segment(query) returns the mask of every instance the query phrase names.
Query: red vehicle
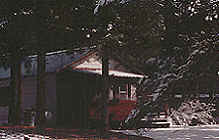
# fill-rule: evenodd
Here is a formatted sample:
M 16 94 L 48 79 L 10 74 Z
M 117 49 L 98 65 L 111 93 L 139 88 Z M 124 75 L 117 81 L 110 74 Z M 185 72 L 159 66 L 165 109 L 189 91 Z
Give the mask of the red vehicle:
M 110 123 L 117 124 L 124 120 L 135 107 L 136 109 L 136 101 L 130 100 L 119 100 L 115 101 L 111 101 L 108 105 L 108 114 L 110 122 Z M 97 106 L 91 106 L 91 108 L 89 110 L 89 116 L 91 120 L 97 120 L 97 121 L 101 119 L 100 110 Z

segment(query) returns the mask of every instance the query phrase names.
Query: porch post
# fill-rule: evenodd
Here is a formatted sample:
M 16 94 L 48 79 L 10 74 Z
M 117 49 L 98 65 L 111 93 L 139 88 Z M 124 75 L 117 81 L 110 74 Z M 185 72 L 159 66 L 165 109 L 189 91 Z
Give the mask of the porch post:
M 112 89 L 113 95 L 113 99 L 111 100 L 115 100 L 116 98 L 116 85 L 114 83 L 113 87 L 113 91 Z
M 130 100 L 131 96 L 131 84 L 129 82 L 127 85 L 127 91 L 128 97 Z

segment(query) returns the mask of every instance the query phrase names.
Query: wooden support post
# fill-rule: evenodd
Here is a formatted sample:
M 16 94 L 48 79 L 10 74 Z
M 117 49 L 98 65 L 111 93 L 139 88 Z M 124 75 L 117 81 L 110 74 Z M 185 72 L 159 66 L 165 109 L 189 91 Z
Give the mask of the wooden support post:
M 128 97 L 130 100 L 131 96 L 131 84 L 129 82 L 127 85 L 127 91 Z
M 113 86 L 112 93 L 113 91 L 113 99 L 111 100 L 116 100 L 116 96 L 117 92 L 116 94 L 117 90 L 116 89 L 117 87 L 115 83 Z

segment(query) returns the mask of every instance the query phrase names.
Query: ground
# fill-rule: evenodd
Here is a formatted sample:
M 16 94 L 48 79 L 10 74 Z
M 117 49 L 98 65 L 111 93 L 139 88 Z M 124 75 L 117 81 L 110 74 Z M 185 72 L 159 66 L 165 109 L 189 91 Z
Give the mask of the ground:
M 0 139 L 3 140 L 55 140 L 53 139 L 60 140 L 218 140 L 219 138 L 219 125 L 213 125 L 211 126 L 200 126 L 178 127 L 167 128 L 147 129 L 141 129 L 137 131 L 135 130 L 112 130 L 102 133 L 105 135 L 99 134 L 96 130 L 92 130 L 86 131 L 87 130 L 65 129 L 60 129 L 48 128 L 40 130 L 37 129 L 32 127 L 0 127 Z M 138 134 L 142 134 L 142 136 L 134 136 L 138 133 Z
M 166 128 L 152 129 L 148 129 L 145 131 L 138 130 L 140 131 L 137 132 L 147 137 L 150 137 L 155 140 L 218 140 L 219 138 L 219 125 L 213 125 L 211 126 L 196 126 L 190 127 L 192 126 L 186 127 L 180 127 Z M 128 132 L 127 131 L 123 131 L 123 133 L 135 135 L 137 131 L 133 130 Z
M 3 140 L 153 140 L 145 137 L 128 136 L 124 134 L 107 131 L 101 133 L 95 130 L 88 130 L 68 129 L 57 129 L 53 128 L 37 129 L 33 127 L 16 126 L 12 127 L 0 127 L 0 139 Z

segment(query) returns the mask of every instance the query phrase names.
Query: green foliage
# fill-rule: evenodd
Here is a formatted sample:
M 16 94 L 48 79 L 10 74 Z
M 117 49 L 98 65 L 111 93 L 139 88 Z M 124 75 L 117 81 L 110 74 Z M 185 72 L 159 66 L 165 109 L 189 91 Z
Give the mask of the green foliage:
M 143 101 L 138 109 L 139 109 L 139 113 L 135 113 L 129 116 L 123 124 L 122 128 L 133 128 L 141 118 L 145 116 L 147 112 L 156 108 L 169 94 L 180 92 L 190 98 L 191 93 L 197 94 L 201 92 L 206 91 L 213 93 L 216 91 L 217 85 L 216 87 L 217 79 L 216 74 L 218 70 L 217 62 L 219 58 L 217 48 L 218 50 L 218 34 L 219 30 L 218 17 L 218 11 L 219 7 L 217 1 L 205 0 L 196 1 L 198 0 L 186 1 L 182 0 L 166 1 L 158 1 L 159 5 L 161 6 L 159 11 L 164 19 L 165 31 L 163 35 L 163 40 L 161 41 L 162 47 L 158 56 L 154 57 L 155 61 L 152 63 L 145 64 L 145 68 L 152 68 L 153 72 L 147 72 L 150 77 L 141 83 L 139 91 L 142 97 L 148 93 L 154 95 L 155 99 L 152 106 L 148 104 L 143 104 L 148 101 Z M 165 63 L 159 63 L 163 61 Z M 174 77 L 168 77 L 172 75 Z
M 75 48 L 84 47 L 89 45 L 89 40 L 86 36 L 91 30 L 93 23 L 93 17 L 94 1 L 77 1 L 67 0 L 63 1 L 47 0 L 43 1 L 39 0 L 22 0 L 18 1 L 10 0 L 2 0 L 0 3 L 0 21 L 0 49 L 1 63 L 5 65 L 9 64 L 11 60 L 9 60 L 10 58 L 14 59 L 13 56 L 20 57 L 22 58 L 31 55 L 35 54 L 39 51 L 49 52 L 58 50 L 69 49 Z
M 152 1 L 146 1 L 143 0 L 139 1 L 131 1 L 125 4 L 121 4 L 117 1 L 98 7 L 98 11 L 96 14 L 97 32 L 94 34 L 100 38 L 99 44 L 103 44 L 102 47 L 106 46 L 111 48 L 111 56 L 133 70 L 133 71 L 141 73 L 145 71 L 144 63 L 146 59 L 152 56 L 158 55 L 160 50 L 160 44 L 164 31 L 165 31 L 164 20 L 163 16 L 159 13 L 158 9 L 159 7 Z

